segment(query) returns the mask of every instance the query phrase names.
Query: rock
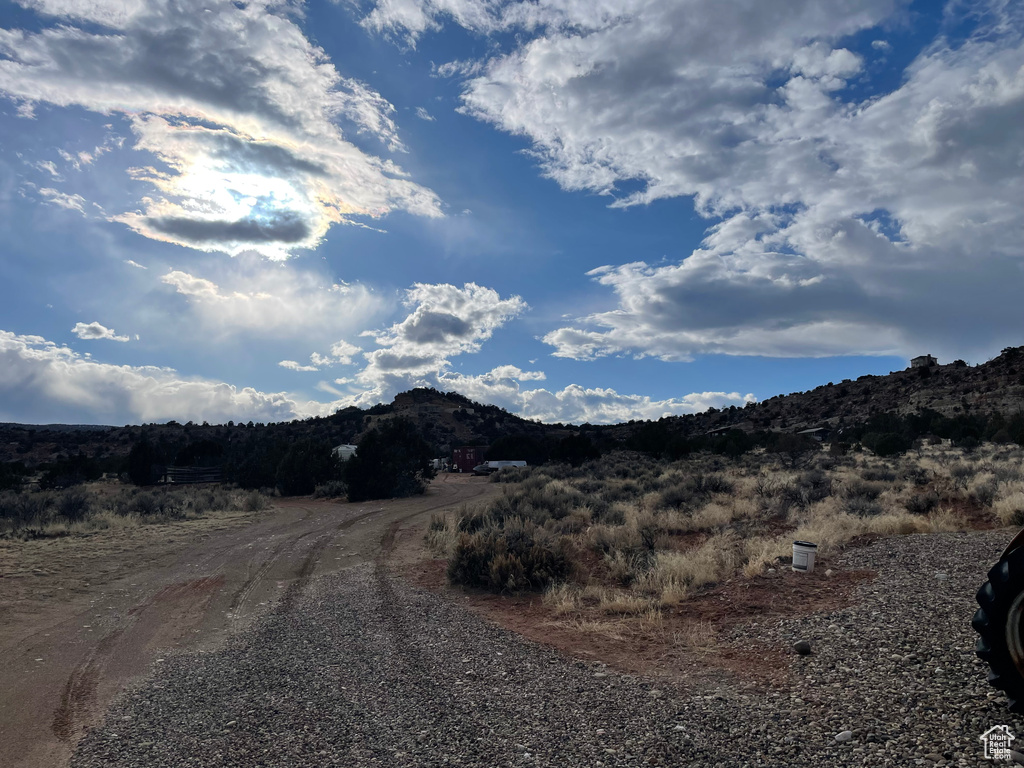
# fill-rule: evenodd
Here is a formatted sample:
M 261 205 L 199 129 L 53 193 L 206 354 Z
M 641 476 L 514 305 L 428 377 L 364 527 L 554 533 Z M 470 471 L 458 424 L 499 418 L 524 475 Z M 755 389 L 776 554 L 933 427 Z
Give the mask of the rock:
M 809 641 L 803 640 L 799 640 L 793 644 L 793 650 L 800 655 L 809 655 L 813 652 Z
M 835 735 L 835 741 L 839 743 L 845 743 L 851 741 L 853 738 L 853 733 L 849 730 L 845 730 Z

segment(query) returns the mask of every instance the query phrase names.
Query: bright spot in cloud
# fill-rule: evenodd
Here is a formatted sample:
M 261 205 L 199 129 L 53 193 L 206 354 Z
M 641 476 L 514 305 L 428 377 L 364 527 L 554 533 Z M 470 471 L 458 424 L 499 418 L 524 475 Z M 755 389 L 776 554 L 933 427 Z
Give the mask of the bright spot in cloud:
M 99 114 L 120 113 L 128 120 L 135 138 L 134 149 L 148 152 L 155 162 L 132 170 L 132 177 L 151 186 L 156 193 L 140 199 L 140 209 L 109 216 L 150 238 L 209 251 L 256 251 L 271 259 L 284 259 L 296 249 L 316 247 L 331 225 L 378 218 L 396 209 L 427 217 L 441 216 L 440 202 L 433 192 L 410 181 L 398 165 L 357 148 L 347 135 L 360 133 L 375 137 L 386 152 L 404 150 L 393 119 L 394 107 L 368 86 L 339 74 L 322 49 L 310 43 L 293 20 L 291 7 L 271 1 L 242 4 L 223 0 L 159 0 L 131 5 L 110 0 L 81 5 L 55 0 L 24 0 L 23 4 L 58 22 L 37 32 L 7 30 L 0 38 L 0 92 L 19 104 L 25 117 L 35 115 L 35 105 L 78 106 Z M 81 199 L 44 189 L 48 201 L 84 212 Z M 92 162 L 95 152 L 74 157 L 76 169 Z M 41 167 L 56 177 L 56 167 L 47 160 Z

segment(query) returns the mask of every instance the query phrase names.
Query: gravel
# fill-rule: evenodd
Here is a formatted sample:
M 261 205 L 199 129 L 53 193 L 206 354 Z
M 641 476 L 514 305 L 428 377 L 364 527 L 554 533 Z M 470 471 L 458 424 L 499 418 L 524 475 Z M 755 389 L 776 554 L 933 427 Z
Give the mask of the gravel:
M 789 682 L 768 687 L 734 678 L 709 689 L 704 683 L 677 690 L 665 682 L 620 674 L 594 663 L 571 660 L 478 619 L 455 602 L 412 588 L 371 563 L 311 582 L 218 651 L 169 656 L 146 681 L 117 699 L 104 724 L 84 737 L 72 761 L 72 767 L 357 766 L 787 766 L 993 766 L 983 756 L 980 734 L 1001 723 L 1024 737 L 1024 721 L 1005 711 L 1005 700 L 985 683 L 985 669 L 973 654 L 973 594 L 1009 536 L 1005 530 L 979 533 L 920 535 L 883 540 L 830 560 L 831 569 L 868 568 L 879 571 L 877 580 L 861 583 L 858 605 L 830 613 L 740 627 L 723 640 L 738 649 L 785 649 L 793 667 Z M 802 657 L 791 650 L 796 641 L 809 641 L 814 653 Z

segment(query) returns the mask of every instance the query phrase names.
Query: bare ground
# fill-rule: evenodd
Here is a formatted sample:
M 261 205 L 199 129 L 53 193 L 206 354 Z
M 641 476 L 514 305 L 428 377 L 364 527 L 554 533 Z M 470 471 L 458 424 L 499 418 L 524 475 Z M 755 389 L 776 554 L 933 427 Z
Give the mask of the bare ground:
M 312 578 L 374 559 L 383 551 L 392 549 L 398 527 L 408 521 L 428 522 L 430 512 L 487 497 L 497 489 L 483 478 L 445 474 L 433 482 L 426 495 L 410 499 L 350 504 L 307 499 L 283 500 L 268 512 L 226 513 L 204 519 L 99 532 L 86 536 L 24 542 L 0 541 L 0 697 L 0 753 L 11 768 L 57 768 L 65 766 L 85 730 L 101 722 L 113 697 L 172 651 L 213 648 L 287 594 L 292 600 Z

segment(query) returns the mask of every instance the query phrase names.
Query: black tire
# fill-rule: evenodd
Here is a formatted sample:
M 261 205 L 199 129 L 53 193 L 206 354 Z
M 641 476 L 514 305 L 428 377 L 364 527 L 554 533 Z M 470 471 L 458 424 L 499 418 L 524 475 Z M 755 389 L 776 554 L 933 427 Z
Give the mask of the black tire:
M 1005 692 L 1009 699 L 1009 710 L 1016 713 L 1024 713 L 1024 655 L 1020 651 L 1019 639 L 1016 663 L 1007 631 L 1008 621 L 1015 621 L 1019 628 L 1013 633 L 1019 638 L 1023 636 L 1021 604 L 1014 608 L 1014 603 L 1024 592 L 1024 548 L 1012 552 L 993 566 L 988 575 L 988 581 L 978 590 L 976 597 L 979 607 L 972 620 L 972 626 L 980 636 L 976 644 L 976 654 L 990 666 L 988 678 L 991 685 Z M 1013 608 L 1014 619 L 1010 616 Z

